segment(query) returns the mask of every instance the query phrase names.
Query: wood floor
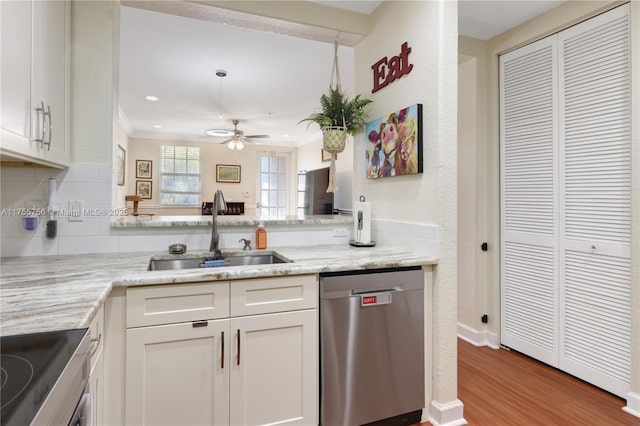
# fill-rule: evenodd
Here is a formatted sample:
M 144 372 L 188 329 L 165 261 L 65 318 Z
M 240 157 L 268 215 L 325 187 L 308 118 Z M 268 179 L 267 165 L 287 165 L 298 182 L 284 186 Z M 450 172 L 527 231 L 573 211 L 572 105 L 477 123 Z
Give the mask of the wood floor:
M 470 426 L 528 425 L 595 425 L 611 426 L 624 425 L 640 425 L 640 419 L 622 411 L 625 401 L 558 370 L 513 351 L 503 350 L 494 350 L 487 347 L 477 347 L 458 339 L 458 397 L 464 404 L 464 416 Z

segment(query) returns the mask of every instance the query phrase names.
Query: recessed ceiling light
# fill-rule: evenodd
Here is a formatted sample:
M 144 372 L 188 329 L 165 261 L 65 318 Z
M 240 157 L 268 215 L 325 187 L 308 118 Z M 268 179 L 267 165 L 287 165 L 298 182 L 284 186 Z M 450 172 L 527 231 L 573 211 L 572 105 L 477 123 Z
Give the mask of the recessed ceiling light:
M 163 127 L 164 126 L 156 124 L 151 127 L 158 129 L 159 129 Z
M 160 99 L 156 96 L 150 95 L 146 95 L 148 96 L 145 96 L 145 99 L 152 102 L 158 101 Z
M 232 136 L 234 135 L 234 131 L 225 129 L 210 129 L 205 131 L 206 134 L 210 136 L 219 137 L 227 137 Z
M 283 134 L 282 137 L 287 138 L 290 136 L 287 134 Z

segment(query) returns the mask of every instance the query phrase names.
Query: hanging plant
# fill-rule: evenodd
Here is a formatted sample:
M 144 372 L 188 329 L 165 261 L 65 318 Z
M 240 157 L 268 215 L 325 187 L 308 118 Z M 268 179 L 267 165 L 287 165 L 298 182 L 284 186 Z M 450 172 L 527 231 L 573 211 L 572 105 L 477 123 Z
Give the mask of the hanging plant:
M 320 100 L 321 111 L 313 113 L 298 123 L 306 122 L 318 124 L 323 133 L 323 145 L 325 150 L 331 154 L 330 177 L 327 192 L 334 192 L 337 188 L 335 184 L 335 162 L 338 153 L 342 152 L 345 147 L 347 134 L 354 136 L 365 129 L 367 114 L 364 108 L 373 101 L 357 95 L 351 100 L 341 90 L 337 53 L 338 43 L 334 41 L 335 53 L 331 81 L 328 93 L 321 95 Z M 334 76 L 336 81 L 333 87 Z
M 329 127 L 342 127 L 347 134 L 354 135 L 364 130 L 366 123 L 367 114 L 364 109 L 372 100 L 360 97 L 362 95 L 356 95 L 353 99 L 349 99 L 338 87 L 335 88 L 330 86 L 327 94 L 322 94 L 320 99 L 321 111 L 312 114 L 299 122 L 301 123 L 306 121 L 316 123 L 320 128 Z

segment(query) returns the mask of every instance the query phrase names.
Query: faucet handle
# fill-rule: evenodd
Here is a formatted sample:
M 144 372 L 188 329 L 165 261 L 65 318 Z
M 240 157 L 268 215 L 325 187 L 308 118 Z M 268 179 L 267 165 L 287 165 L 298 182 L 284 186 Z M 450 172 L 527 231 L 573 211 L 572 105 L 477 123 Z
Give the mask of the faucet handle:
M 251 250 L 251 240 L 246 239 L 242 238 L 238 241 L 241 242 L 245 243 L 244 244 L 243 250 Z

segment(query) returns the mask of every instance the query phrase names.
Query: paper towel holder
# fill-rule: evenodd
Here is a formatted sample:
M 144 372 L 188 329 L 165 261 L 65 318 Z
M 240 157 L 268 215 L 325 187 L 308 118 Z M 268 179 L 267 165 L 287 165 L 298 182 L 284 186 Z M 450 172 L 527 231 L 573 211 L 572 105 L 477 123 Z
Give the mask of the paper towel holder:
M 376 245 L 375 241 L 363 242 L 362 242 L 355 240 L 350 240 L 349 244 L 352 246 L 357 247 L 372 247 Z M 358 230 L 362 229 L 362 222 L 363 216 L 362 211 L 358 211 L 357 216 L 358 214 Z M 361 202 L 365 202 L 365 198 L 362 194 L 359 198 L 360 203 Z

